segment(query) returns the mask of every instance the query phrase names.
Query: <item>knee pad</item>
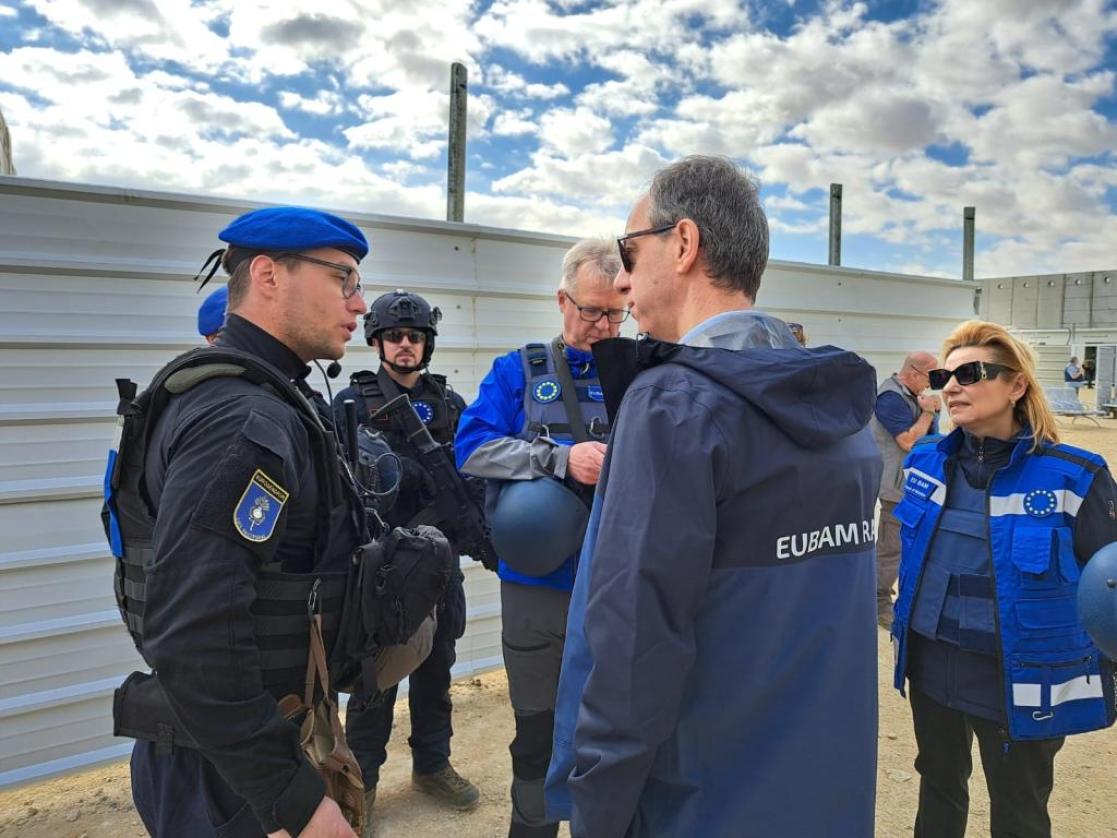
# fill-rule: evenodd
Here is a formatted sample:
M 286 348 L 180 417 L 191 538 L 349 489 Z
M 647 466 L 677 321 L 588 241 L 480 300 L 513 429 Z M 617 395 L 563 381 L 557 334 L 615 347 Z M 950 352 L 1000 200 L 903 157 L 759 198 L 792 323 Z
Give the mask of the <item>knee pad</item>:
M 544 712 L 527 715 L 516 715 L 516 735 L 510 746 L 512 761 L 513 773 L 516 777 L 527 780 L 543 779 L 546 775 L 551 756 L 553 739 L 554 713 L 552 709 Z

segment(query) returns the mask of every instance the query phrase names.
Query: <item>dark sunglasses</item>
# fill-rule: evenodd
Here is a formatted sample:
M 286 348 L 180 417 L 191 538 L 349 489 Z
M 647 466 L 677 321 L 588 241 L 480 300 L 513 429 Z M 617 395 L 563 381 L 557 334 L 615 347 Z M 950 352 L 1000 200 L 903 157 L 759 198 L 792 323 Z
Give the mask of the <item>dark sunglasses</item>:
M 962 364 L 953 370 L 941 369 L 934 369 L 927 372 L 931 388 L 935 390 L 943 390 L 952 377 L 962 386 L 968 386 L 984 380 L 996 378 L 1000 373 L 1012 371 L 1009 367 L 999 364 L 977 361 Z
M 427 337 L 426 332 L 422 330 L 390 329 L 382 332 L 380 336 L 383 341 L 395 344 L 401 343 L 405 337 L 413 344 L 425 344 Z
M 602 317 L 606 317 L 609 323 L 616 324 L 622 323 L 629 317 L 630 311 L 626 309 L 607 309 L 596 307 L 579 305 L 569 293 L 564 291 L 563 293 L 579 312 L 580 319 L 589 322 L 597 323 Z
M 658 235 L 673 229 L 678 222 L 673 223 L 626 234 L 616 239 L 622 264 L 625 271 L 631 273 L 634 267 L 634 262 L 626 244 L 628 240 L 647 235 Z
M 341 273 L 342 293 L 343 298 L 348 299 L 362 290 L 359 271 L 350 266 L 317 258 L 294 252 L 282 252 L 273 257 L 279 260 L 290 260 L 306 262 L 326 267 Z

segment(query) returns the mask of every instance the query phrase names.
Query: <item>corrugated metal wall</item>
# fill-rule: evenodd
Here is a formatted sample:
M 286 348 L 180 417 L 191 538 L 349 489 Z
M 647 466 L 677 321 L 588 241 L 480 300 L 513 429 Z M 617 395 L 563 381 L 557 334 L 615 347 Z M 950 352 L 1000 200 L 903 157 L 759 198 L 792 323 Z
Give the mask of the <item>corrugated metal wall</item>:
M 143 383 L 170 357 L 199 343 L 193 323 L 198 299 L 189 280 L 215 244 L 217 231 L 250 204 L 156 193 L 144 193 L 0 177 L 0 623 L 0 787 L 121 755 L 131 746 L 111 736 L 111 694 L 126 673 L 141 665 L 119 621 L 112 598 L 111 559 L 99 525 L 100 489 L 105 454 L 116 433 L 114 378 L 126 376 Z M 568 238 L 382 216 L 350 216 L 368 234 L 374 249 L 361 268 L 371 294 L 401 285 L 424 294 L 445 313 L 434 364 L 468 401 L 497 353 L 557 333 L 560 323 L 553 296 Z M 811 344 L 832 343 L 859 350 L 886 376 L 910 349 L 935 349 L 952 326 L 973 313 L 973 284 L 786 263 L 771 264 L 759 300 L 765 309 L 805 325 Z M 494 577 L 471 563 L 466 569 L 470 627 L 458 646 L 457 674 L 500 665 L 498 586 Z M 354 343 L 344 362 L 343 383 L 350 372 L 376 365 L 371 349 Z

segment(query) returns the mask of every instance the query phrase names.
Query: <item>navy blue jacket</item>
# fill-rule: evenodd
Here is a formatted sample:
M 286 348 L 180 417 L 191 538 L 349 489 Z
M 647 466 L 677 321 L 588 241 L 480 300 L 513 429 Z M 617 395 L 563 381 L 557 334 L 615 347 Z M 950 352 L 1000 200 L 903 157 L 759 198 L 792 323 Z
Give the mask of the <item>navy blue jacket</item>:
M 877 721 L 874 512 L 882 462 L 867 426 L 875 398 L 875 372 L 855 354 L 836 348 L 699 348 L 662 345 L 661 362 L 640 372 L 620 405 L 580 561 L 571 605 L 555 723 L 554 752 L 547 782 L 548 815 L 570 819 L 573 836 L 872 836 L 874 823 Z M 763 315 L 722 316 L 720 346 L 751 343 Z

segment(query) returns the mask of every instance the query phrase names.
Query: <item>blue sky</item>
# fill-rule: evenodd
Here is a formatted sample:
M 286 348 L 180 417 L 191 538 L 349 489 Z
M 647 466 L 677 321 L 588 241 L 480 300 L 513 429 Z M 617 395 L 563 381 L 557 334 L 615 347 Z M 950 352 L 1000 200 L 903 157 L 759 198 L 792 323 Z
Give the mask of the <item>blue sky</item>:
M 1117 92 L 1115 87 L 1117 10 L 1104 0 L 898 0 L 892 2 L 676 0 L 444 0 L 401 5 L 397 0 L 317 0 L 313 5 L 273 0 L 0 0 L 0 107 L 11 128 L 16 166 L 21 176 L 315 204 L 336 209 L 443 218 L 449 63 L 459 59 L 470 69 L 470 106 L 466 220 L 484 224 L 572 234 L 615 234 L 656 168 L 690 152 L 728 154 L 758 177 L 772 224 L 772 258 L 825 262 L 829 182 L 844 183 L 844 265 L 955 277 L 959 273 L 962 207 L 977 206 L 979 276 L 1114 268 L 1117 231 Z

